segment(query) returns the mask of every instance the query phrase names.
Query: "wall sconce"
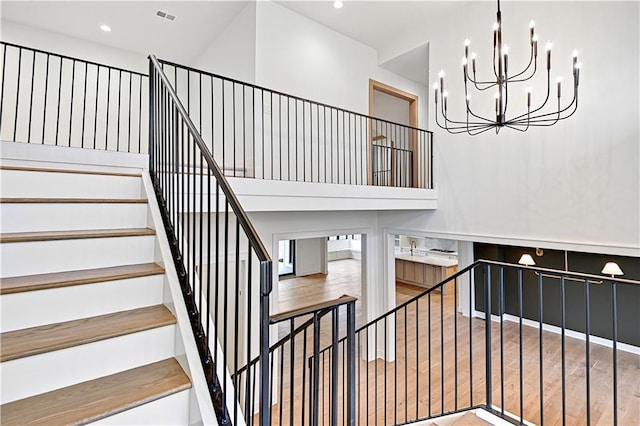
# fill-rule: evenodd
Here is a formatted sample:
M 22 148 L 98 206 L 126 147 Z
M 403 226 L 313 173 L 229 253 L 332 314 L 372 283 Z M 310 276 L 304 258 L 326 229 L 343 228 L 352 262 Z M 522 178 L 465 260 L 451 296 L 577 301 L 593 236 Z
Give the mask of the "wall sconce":
M 611 275 L 612 279 L 619 275 L 624 275 L 623 271 L 621 269 L 617 263 L 613 262 L 607 262 L 603 268 L 601 272 L 602 274 Z
M 530 254 L 523 254 L 519 260 L 518 263 L 525 266 L 533 266 L 536 264 Z
M 603 268 L 601 273 L 605 275 L 610 275 L 613 279 L 615 276 L 624 275 L 623 271 L 621 269 L 617 263 L 613 262 L 607 262 Z M 518 264 L 524 265 L 526 267 L 535 265 L 535 262 L 530 254 L 524 254 L 519 258 Z M 585 283 L 586 280 L 579 279 L 570 277 L 565 277 L 565 280 L 575 281 L 578 282 Z M 551 278 L 561 279 L 561 276 L 552 275 L 543 273 L 541 276 Z M 567 253 L 565 250 L 565 271 L 569 273 L 567 262 Z M 602 280 L 598 281 L 593 281 L 589 280 L 589 283 L 596 284 L 601 284 L 604 282 Z M 537 275 L 540 275 L 540 273 L 536 271 L 533 272 Z M 538 255 L 538 249 L 536 249 L 536 255 Z

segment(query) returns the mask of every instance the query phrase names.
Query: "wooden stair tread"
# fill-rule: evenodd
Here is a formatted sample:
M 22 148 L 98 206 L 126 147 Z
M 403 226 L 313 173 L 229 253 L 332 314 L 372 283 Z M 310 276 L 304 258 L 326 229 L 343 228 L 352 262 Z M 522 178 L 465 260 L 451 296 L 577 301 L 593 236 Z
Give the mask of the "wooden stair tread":
M 163 305 L 158 305 L 108 314 L 60 323 L 46 325 L 7 332 L 0 334 L 2 349 L 0 356 L 0 362 L 26 357 L 89 343 L 168 325 L 175 324 L 176 320 L 172 313 Z
M 101 282 L 110 281 L 155 275 L 162 274 L 165 272 L 164 268 L 157 264 L 153 263 L 147 263 L 143 264 L 138 264 L 82 270 L 70 271 L 4 278 L 0 279 L 0 295 L 10 294 L 30 291 L 57 288 Z
M 5 404 L 0 407 L 1 424 L 11 425 L 44 424 L 48 425 L 69 424 L 86 424 L 190 388 L 191 382 L 176 360 L 168 359 L 107 376 Z
M 146 204 L 149 200 L 141 198 L 0 198 L 0 203 L 7 204 L 47 204 L 51 203 L 62 204 L 139 204 Z
M 39 172 L 62 173 L 79 174 L 100 175 L 111 176 L 132 177 L 141 178 L 141 173 L 122 172 L 112 171 L 89 170 L 73 169 L 62 169 L 54 168 L 18 166 L 4 165 L 0 165 L 0 170 L 24 171 L 27 172 Z
M 65 240 L 70 239 L 102 238 L 155 235 L 155 231 L 148 228 L 129 228 L 127 229 L 109 229 L 87 230 L 61 231 L 50 231 L 30 232 L 8 233 L 0 234 L 0 243 L 28 242 L 37 241 Z

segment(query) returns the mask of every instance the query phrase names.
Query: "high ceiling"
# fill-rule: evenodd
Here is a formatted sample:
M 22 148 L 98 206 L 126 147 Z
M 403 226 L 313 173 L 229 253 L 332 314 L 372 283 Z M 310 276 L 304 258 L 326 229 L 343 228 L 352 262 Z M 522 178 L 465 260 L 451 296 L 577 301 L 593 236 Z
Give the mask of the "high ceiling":
M 197 59 L 211 42 L 246 5 L 248 1 L 233 0 L 229 1 L 97 1 L 93 0 L 75 1 L 36 1 L 2 0 L 0 10 L 3 19 L 99 43 L 144 55 L 151 53 L 185 63 L 191 63 Z M 409 68 L 418 59 L 422 64 L 426 59 L 426 50 L 414 50 L 427 42 L 428 24 L 443 14 L 452 12 L 455 8 L 464 6 L 465 2 L 457 1 L 355 1 L 345 0 L 343 9 L 335 9 L 330 0 L 316 1 L 299 1 L 279 0 L 278 4 L 377 50 L 381 63 L 394 59 L 398 55 L 414 49 L 413 55 L 393 64 L 396 68 L 409 60 Z M 177 16 L 172 23 L 155 15 L 159 9 Z M 108 33 L 99 30 L 100 24 L 108 24 L 113 30 Z M 416 55 L 417 51 L 422 52 L 419 59 Z
M 145 55 L 150 53 L 184 62 L 191 62 L 197 58 L 211 42 L 242 9 L 246 5 L 247 1 L 48 1 L 12 1 L 2 0 L 0 8 L 3 19 L 95 42 Z M 174 22 L 156 16 L 157 9 L 176 15 Z M 99 29 L 101 24 L 107 24 L 113 29 L 108 34 Z
M 424 36 L 428 30 L 429 22 L 433 22 L 441 16 L 452 12 L 457 8 L 463 7 L 466 2 L 458 1 L 434 1 L 430 0 L 416 1 L 404 1 L 394 0 L 380 1 L 376 0 L 364 1 L 356 1 L 344 0 L 344 8 L 338 9 L 333 8 L 332 1 L 301 1 L 281 0 L 276 2 L 293 11 L 375 49 L 383 55 L 386 51 L 397 49 L 405 44 L 407 40 L 415 40 L 420 38 L 425 42 Z M 407 50 L 416 46 L 406 46 Z

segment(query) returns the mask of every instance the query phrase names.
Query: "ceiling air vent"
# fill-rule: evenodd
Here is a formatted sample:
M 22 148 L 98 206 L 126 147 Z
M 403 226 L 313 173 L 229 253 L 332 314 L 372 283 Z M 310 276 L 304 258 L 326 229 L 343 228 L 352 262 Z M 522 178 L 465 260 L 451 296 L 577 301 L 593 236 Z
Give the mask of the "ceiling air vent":
M 168 20 L 170 21 L 174 21 L 176 17 L 175 15 L 159 10 L 156 13 L 157 16 Z

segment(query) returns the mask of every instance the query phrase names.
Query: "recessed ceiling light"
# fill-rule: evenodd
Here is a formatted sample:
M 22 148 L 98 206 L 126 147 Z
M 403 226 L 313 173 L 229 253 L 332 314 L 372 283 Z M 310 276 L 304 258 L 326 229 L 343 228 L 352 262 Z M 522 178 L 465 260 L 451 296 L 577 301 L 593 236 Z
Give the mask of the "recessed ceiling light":
M 340 0 L 336 0 L 335 2 L 334 0 L 333 6 L 334 8 L 339 9 L 343 7 L 343 2 Z
M 100 26 L 100 29 L 105 32 L 111 32 L 111 28 L 107 25 L 104 24 Z

